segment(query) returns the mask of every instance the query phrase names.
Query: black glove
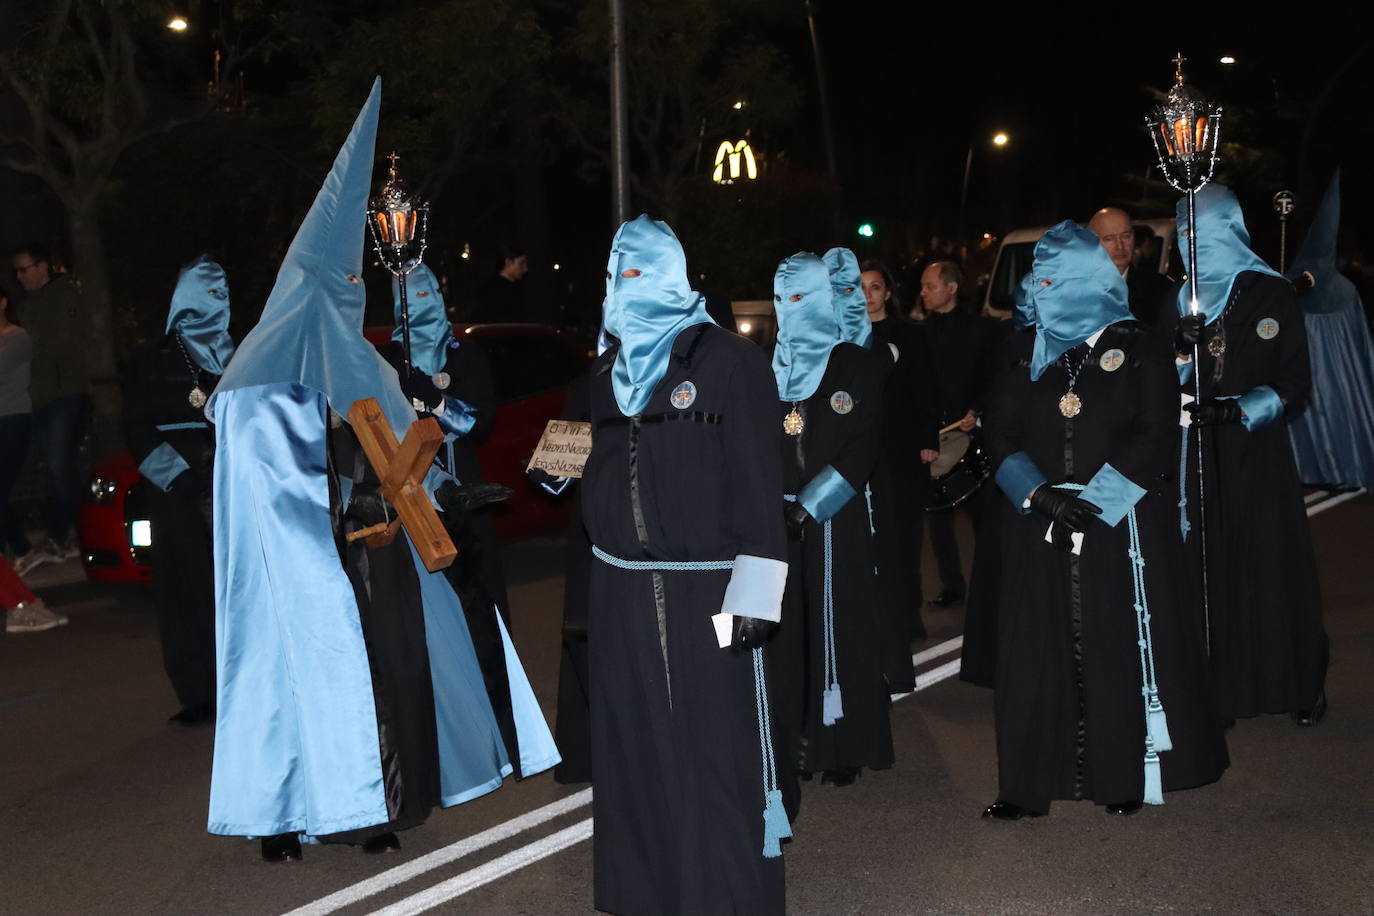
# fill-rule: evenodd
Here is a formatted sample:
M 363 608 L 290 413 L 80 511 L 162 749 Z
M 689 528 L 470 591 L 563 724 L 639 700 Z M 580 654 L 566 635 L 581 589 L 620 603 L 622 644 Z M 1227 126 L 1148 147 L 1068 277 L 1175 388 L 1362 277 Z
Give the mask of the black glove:
M 169 484 L 167 491 L 178 496 L 197 497 L 206 489 L 203 485 L 202 480 L 199 475 L 188 469 L 178 474 Z
M 798 502 L 789 502 L 784 505 L 784 517 L 787 525 L 788 537 L 793 540 L 802 540 L 805 524 L 812 519 L 808 511 Z
M 431 377 L 413 368 L 408 377 L 402 379 L 402 389 L 406 396 L 414 401 L 419 401 L 423 403 L 426 409 L 432 412 L 442 401 L 443 395 L 434 385 Z
M 385 501 L 375 485 L 367 484 L 353 484 L 345 517 L 356 522 L 363 528 L 397 519 L 396 510 Z
M 1175 338 L 1175 350 L 1181 354 L 1189 354 L 1200 341 L 1206 317 L 1200 314 L 1184 316 L 1180 319 Z
M 469 513 L 488 505 L 505 500 L 511 496 L 513 491 L 504 485 L 493 483 L 480 483 L 461 486 L 451 480 L 447 480 L 435 491 L 435 498 L 439 505 L 446 513 L 459 514 Z
M 1101 508 L 1081 498 L 1072 490 L 1042 485 L 1030 496 L 1030 508 L 1071 531 L 1083 532 L 1094 516 L 1102 514 Z
M 1200 426 L 1208 426 L 1237 423 L 1242 421 L 1242 410 L 1237 399 L 1220 399 L 1212 398 L 1199 403 L 1189 403 L 1186 408 L 1189 412 L 1193 423 Z
M 550 487 L 555 487 L 566 478 L 557 477 L 538 467 L 530 467 L 526 472 L 526 476 L 529 481 L 536 486 L 543 485 Z
M 732 642 L 730 648 L 736 654 L 761 647 L 773 637 L 780 625 L 776 622 L 744 616 L 735 616 Z

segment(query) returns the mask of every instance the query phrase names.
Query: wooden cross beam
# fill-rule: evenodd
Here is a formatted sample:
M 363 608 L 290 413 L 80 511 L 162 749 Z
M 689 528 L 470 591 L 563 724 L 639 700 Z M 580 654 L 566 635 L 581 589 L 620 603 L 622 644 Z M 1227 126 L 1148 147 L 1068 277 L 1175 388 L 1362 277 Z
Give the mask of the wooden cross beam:
M 350 535 L 350 540 L 365 536 L 368 546 L 382 547 L 392 543 L 399 526 L 403 526 L 428 570 L 434 572 L 449 566 L 457 555 L 457 551 L 423 488 L 423 480 L 443 440 L 443 433 L 435 419 L 429 417 L 413 422 L 403 441 L 398 442 L 376 398 L 366 398 L 355 401 L 349 411 L 350 423 L 380 482 L 380 495 L 396 508 L 398 518 L 387 525 L 376 526 Z

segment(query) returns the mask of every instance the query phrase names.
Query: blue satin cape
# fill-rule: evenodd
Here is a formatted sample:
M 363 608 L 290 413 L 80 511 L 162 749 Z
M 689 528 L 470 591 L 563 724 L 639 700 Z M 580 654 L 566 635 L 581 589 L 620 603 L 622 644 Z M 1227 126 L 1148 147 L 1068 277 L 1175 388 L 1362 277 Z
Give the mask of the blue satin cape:
M 410 325 L 411 362 L 422 373 L 432 376 L 443 371 L 448 358 L 447 349 L 453 337 L 451 324 L 447 317 L 444 299 L 437 280 L 428 266 L 421 264 L 407 278 L 407 296 Z M 394 327 L 392 333 L 392 340 L 402 345 L 403 330 L 399 283 L 393 276 Z
M 829 273 L 832 290 L 833 303 L 839 323 L 843 340 L 869 349 L 872 345 L 872 322 L 867 313 L 866 300 L 861 284 L 859 264 L 852 250 L 845 248 L 832 248 L 821 257 Z
M 1125 281 L 1092 231 L 1066 220 L 1049 229 L 1036 244 L 1029 282 L 1022 285 L 1026 293 L 1026 317 L 1034 321 L 1036 336 L 1030 370 L 1031 380 L 1035 380 L 1066 351 L 1084 342 L 1095 333 L 1111 324 L 1131 318 Z
M 666 372 L 674 340 L 683 329 L 699 323 L 714 323 L 706 311 L 705 297 L 691 288 L 687 273 L 685 255 L 678 239 L 667 224 L 642 215 L 623 224 L 614 237 L 608 261 L 603 316 L 603 331 L 620 341 L 612 369 L 612 385 L 618 407 L 626 417 L 641 413 Z M 640 275 L 628 278 L 621 275 L 628 270 L 638 270 Z
M 1316 284 L 1296 294 L 1307 334 L 1313 382 L 1305 410 L 1289 421 L 1289 431 L 1301 479 L 1303 483 L 1374 490 L 1374 348 L 1357 288 L 1337 269 L 1336 240 L 1340 217 L 1340 172 L 1334 174 L 1317 215 L 1288 274 L 1293 278 L 1310 271 Z
M 820 258 L 810 252 L 800 252 L 780 262 L 774 277 L 774 305 L 777 316 L 778 330 L 772 365 L 781 401 L 803 401 L 816 391 L 827 367 L 831 350 L 844 340 L 833 300 L 829 272 Z M 794 295 L 801 298 L 791 301 Z
M 1197 220 L 1198 296 L 1200 313 L 1204 315 L 1206 324 L 1214 323 L 1228 304 L 1235 279 L 1242 271 L 1255 271 L 1275 276 L 1280 276 L 1250 249 L 1250 239 L 1239 204 L 1234 194 L 1222 185 L 1210 183 L 1195 194 L 1195 205 Z M 1190 272 L 1188 236 L 1189 229 L 1186 198 L 1181 198 L 1175 207 L 1180 249 L 1185 267 Z M 1180 316 L 1191 314 L 1190 283 L 1185 281 L 1178 291 L 1177 306 Z
M 222 376 L 236 348 L 228 332 L 230 313 L 229 289 L 223 268 L 203 254 L 181 269 L 173 295 L 166 326 L 166 333 L 177 332 L 191 359 L 200 369 L 212 375 Z

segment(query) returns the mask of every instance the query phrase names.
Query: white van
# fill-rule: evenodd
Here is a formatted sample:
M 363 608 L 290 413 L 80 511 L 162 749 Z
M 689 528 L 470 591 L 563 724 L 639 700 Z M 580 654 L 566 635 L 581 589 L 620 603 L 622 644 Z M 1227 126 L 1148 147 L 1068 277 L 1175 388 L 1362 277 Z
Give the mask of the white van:
M 1011 231 L 1001 241 L 992 273 L 985 292 L 982 308 L 983 314 L 1002 319 L 1009 318 L 1013 307 L 1013 299 L 1021 280 L 1031 268 L 1034 245 L 1050 227 L 1042 226 Z M 1133 220 L 1133 225 L 1147 227 L 1161 240 L 1158 271 L 1167 276 L 1180 261 L 1175 244 L 1176 224 L 1172 219 Z

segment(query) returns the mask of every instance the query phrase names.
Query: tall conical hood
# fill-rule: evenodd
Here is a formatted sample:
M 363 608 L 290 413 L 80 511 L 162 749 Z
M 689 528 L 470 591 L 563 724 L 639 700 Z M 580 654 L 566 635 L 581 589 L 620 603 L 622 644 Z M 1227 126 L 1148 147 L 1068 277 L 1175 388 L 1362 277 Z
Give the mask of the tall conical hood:
M 421 264 L 407 277 L 407 299 L 409 315 L 411 356 L 412 364 L 422 373 L 432 376 L 443 371 L 447 361 L 449 344 L 453 337 L 451 324 L 447 316 L 445 301 L 438 281 L 428 266 Z M 403 345 L 403 326 L 399 282 L 393 277 L 392 285 L 394 326 L 391 340 Z
M 1278 276 L 1250 247 L 1250 238 L 1238 200 L 1230 190 L 1216 183 L 1209 183 L 1195 194 L 1195 208 L 1198 225 L 1196 239 L 1198 267 L 1197 274 L 1199 310 L 1208 325 L 1214 323 L 1226 309 L 1236 277 L 1242 272 L 1253 271 Z M 1190 230 L 1185 196 L 1175 205 L 1180 247 L 1185 267 L 1190 273 L 1188 234 Z M 1184 282 L 1177 295 L 1177 306 L 1180 316 L 1191 312 L 1190 283 Z
M 1298 305 L 1306 313 L 1334 313 L 1352 307 L 1357 311 L 1361 309 L 1358 290 L 1350 280 L 1341 274 L 1337 268 L 1336 244 L 1340 220 L 1340 173 L 1338 169 L 1332 177 L 1315 218 L 1287 274 L 1290 279 L 1296 280 L 1304 271 L 1312 273 L 1315 285 L 1298 293 Z
M 345 417 L 355 400 L 376 397 L 394 430 L 401 437 L 416 415 L 400 388 L 394 371 L 361 335 L 366 292 L 361 277 L 365 226 L 380 102 L 379 77 L 285 256 L 259 322 L 242 343 L 216 392 L 293 381 L 325 394 L 332 408 Z M 213 399 L 206 412 L 213 419 Z
M 873 344 L 872 322 L 867 313 L 866 299 L 861 286 L 861 274 L 858 261 L 852 250 L 845 248 L 831 248 L 821 257 L 830 275 L 834 307 L 844 340 L 868 348 Z
M 176 332 L 188 355 L 199 368 L 213 375 L 223 375 L 235 348 L 228 331 L 230 316 L 230 297 L 225 270 L 203 253 L 181 269 L 173 295 L 166 326 L 167 334 Z

